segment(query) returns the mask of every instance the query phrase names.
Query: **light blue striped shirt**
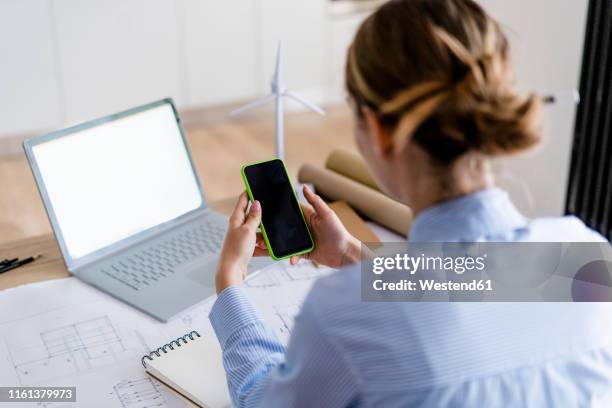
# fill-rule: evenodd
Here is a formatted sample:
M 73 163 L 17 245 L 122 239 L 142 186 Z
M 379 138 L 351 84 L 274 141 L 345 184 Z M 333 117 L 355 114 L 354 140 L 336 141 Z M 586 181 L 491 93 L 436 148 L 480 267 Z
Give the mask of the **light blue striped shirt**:
M 235 405 L 247 407 L 343 407 L 348 406 L 383 407 L 574 407 L 591 406 L 612 407 L 612 304 L 603 303 L 366 303 L 361 301 L 360 267 L 352 267 L 317 280 L 296 320 L 289 344 L 285 349 L 261 318 L 241 287 L 233 286 L 222 291 L 211 312 L 210 319 L 222 347 L 230 392 Z M 568 241 L 599 241 L 604 239 L 573 217 L 528 220 L 515 209 L 504 191 L 489 189 L 438 205 L 423 212 L 414 220 L 410 233 L 411 241 L 473 241 L 477 240 Z

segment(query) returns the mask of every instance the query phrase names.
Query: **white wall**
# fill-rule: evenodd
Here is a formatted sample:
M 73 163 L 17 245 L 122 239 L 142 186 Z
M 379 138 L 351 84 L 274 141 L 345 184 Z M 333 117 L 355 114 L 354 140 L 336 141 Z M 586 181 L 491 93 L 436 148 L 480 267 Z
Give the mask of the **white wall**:
M 49 4 L 46 0 L 13 0 L 0 2 L 0 133 L 16 133 L 26 129 L 57 127 L 60 123 L 61 101 L 58 73 L 54 58 L 55 53 L 50 15 Z
M 336 102 L 344 102 L 346 92 L 344 87 L 345 69 L 347 51 L 359 26 L 365 17 L 363 13 L 333 18 L 329 26 L 329 38 L 327 44 L 326 57 L 329 62 L 329 68 L 327 72 L 326 91 L 325 99 Z
M 510 2 L 505 0 L 480 0 L 481 4 L 504 25 L 512 46 L 517 73 L 517 82 L 523 90 L 535 90 L 541 94 L 558 93 L 567 95 L 570 90 L 578 89 L 588 0 L 514 0 Z M 508 159 L 500 178 L 501 183 L 510 190 L 514 199 L 526 214 L 534 216 L 563 214 L 564 210 L 576 105 L 568 98 L 545 108 L 545 137 L 541 147 L 525 155 Z
M 165 1 L 133 0 L 128 1 L 118 0 L 92 1 L 52 0 L 51 4 L 58 46 L 57 58 L 60 70 L 64 102 L 64 121 L 71 123 L 121 110 L 171 95 L 181 104 L 185 98 L 181 93 L 179 74 L 180 57 L 178 47 L 177 11 L 174 3 Z
M 0 138 L 17 134 L 42 132 L 72 123 L 90 119 L 168 96 L 173 97 L 181 108 L 197 107 L 243 100 L 267 91 L 278 41 L 283 40 L 286 52 L 285 77 L 293 87 L 320 102 L 325 98 L 327 63 L 325 54 L 328 25 L 327 0 L 234 0 L 230 2 L 203 0 L 152 1 L 144 0 L 112 0 L 83 2 L 78 0 L 1 0 L 0 6 Z
M 182 108 L 203 106 L 242 100 L 266 91 L 272 71 L 277 41 L 282 38 L 286 50 L 285 79 L 291 87 L 320 103 L 343 101 L 343 71 L 346 48 L 364 15 L 331 15 L 326 0 L 236 0 L 229 2 L 209 0 L 183 0 L 156 2 L 144 0 L 112 0 L 83 2 L 78 0 L 1 0 L 0 5 L 0 137 L 13 134 L 39 132 L 92 118 L 166 96 L 174 97 Z M 513 46 L 519 81 L 522 89 L 533 89 L 543 94 L 577 88 L 579 76 L 587 0 L 478 0 L 503 23 Z M 563 102 L 546 109 L 546 141 L 538 151 L 528 156 L 509 160 L 501 179 L 521 208 L 530 215 L 559 214 L 563 211 L 575 107 L 571 103 Z
M 181 51 L 184 71 L 183 83 L 186 106 L 199 106 L 230 102 L 243 99 L 253 95 L 260 91 L 261 73 L 259 51 L 260 44 L 259 37 L 260 25 L 258 7 L 258 2 L 253 0 L 239 0 L 225 1 L 179 0 L 179 19 L 182 23 L 180 31 Z

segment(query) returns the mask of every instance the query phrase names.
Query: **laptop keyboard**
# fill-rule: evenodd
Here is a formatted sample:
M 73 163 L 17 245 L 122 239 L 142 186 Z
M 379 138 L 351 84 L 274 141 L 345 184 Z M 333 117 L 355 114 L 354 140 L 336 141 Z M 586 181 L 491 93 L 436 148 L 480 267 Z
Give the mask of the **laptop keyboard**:
M 218 254 L 225 235 L 225 227 L 216 223 L 203 222 L 195 227 L 182 231 L 166 240 L 119 260 L 110 265 L 103 268 L 101 272 L 137 290 L 150 286 L 174 274 L 177 268 L 197 257 L 209 254 Z

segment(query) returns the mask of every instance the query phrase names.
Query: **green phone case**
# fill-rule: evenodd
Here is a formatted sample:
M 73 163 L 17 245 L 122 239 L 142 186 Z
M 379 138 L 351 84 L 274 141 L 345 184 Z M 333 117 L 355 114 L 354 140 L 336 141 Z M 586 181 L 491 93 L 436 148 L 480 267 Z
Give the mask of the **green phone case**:
M 310 247 L 304 250 L 278 258 L 274 253 L 273 249 L 270 244 L 263 222 L 260 224 L 262 235 L 266 244 L 269 253 L 272 259 L 277 260 L 289 259 L 290 257 L 305 254 L 311 252 L 314 248 L 314 241 L 311 234 L 310 229 L 305 219 L 305 218 L 300 205 L 299 207 L 301 216 L 306 226 L 309 237 L 311 243 Z M 254 200 L 252 192 L 245 174 L 245 168 L 252 166 L 277 160 L 281 162 L 292 189 L 295 200 L 299 202 L 292 183 L 284 163 L 281 159 L 275 158 L 276 159 L 262 161 L 242 166 L 241 171 L 242 178 L 248 195 L 251 202 L 255 201 Z

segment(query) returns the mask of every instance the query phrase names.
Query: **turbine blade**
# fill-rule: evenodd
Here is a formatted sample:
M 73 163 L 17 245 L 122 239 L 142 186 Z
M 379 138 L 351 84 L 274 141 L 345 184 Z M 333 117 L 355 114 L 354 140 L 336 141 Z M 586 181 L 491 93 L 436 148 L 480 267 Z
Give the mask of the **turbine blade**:
M 283 56 L 282 42 L 280 40 L 277 47 L 277 54 L 273 82 L 276 86 L 277 89 L 280 89 L 282 80 Z
M 285 90 L 284 95 L 297 102 L 300 103 L 313 111 L 323 116 L 327 115 L 326 114 L 324 110 L 316 105 L 314 103 L 310 102 L 298 94 L 290 90 Z
M 273 100 L 277 96 L 273 94 L 270 94 L 263 97 L 258 98 L 253 101 L 246 104 L 230 112 L 230 116 L 236 116 L 254 108 L 269 102 Z

